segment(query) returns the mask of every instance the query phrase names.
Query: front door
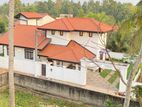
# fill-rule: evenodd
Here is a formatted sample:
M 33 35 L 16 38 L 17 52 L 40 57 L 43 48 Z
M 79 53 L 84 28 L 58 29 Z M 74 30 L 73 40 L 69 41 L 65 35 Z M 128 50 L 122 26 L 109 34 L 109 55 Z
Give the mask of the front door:
M 42 69 L 41 74 L 42 76 L 46 76 L 46 64 L 42 64 L 41 67 L 42 67 L 41 71 Z

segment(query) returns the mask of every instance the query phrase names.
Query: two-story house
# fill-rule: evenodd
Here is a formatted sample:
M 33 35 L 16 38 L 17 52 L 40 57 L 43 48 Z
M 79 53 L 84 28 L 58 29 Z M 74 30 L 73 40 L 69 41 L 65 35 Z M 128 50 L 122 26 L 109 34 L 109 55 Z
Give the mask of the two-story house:
M 51 43 L 53 44 L 62 45 L 66 45 L 72 40 L 76 41 L 77 42 L 95 54 L 96 54 L 98 59 L 105 59 L 105 55 L 104 50 L 106 47 L 107 37 L 107 33 L 113 30 L 113 27 L 109 25 L 103 23 L 91 18 L 60 18 L 62 19 L 58 19 L 52 22 L 39 27 L 38 29 L 42 30 L 46 32 L 46 37 L 51 38 Z
M 43 16 L 38 14 L 28 12 L 28 16 L 23 14 L 24 13 L 20 13 L 15 17 L 20 19 L 20 24 L 16 24 L 14 28 L 14 69 L 21 72 L 30 74 L 38 77 L 42 76 L 48 79 L 54 79 L 73 83 L 82 85 L 86 85 L 87 67 L 86 69 L 87 64 L 83 59 L 85 58 L 90 59 L 99 58 L 100 53 L 101 49 L 105 48 L 107 36 L 107 32 L 112 31 L 112 27 L 106 24 L 99 22 L 94 19 L 86 18 L 66 18 L 58 19 L 54 21 L 48 23 L 48 20 L 44 21 L 45 19 L 40 17 Z M 0 68 L 8 68 L 8 51 L 9 53 L 8 44 L 8 31 L 2 36 L 0 38 Z M 38 26 L 43 22 L 47 23 L 42 26 Z M 39 20 L 43 20 L 40 24 Z M 25 18 L 24 20 L 21 18 Z

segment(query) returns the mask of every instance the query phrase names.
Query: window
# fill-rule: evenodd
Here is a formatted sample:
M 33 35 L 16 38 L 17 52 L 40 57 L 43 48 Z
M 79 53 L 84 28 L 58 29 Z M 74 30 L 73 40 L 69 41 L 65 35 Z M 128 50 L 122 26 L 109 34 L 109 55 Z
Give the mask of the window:
M 0 45 L 0 56 L 4 56 L 4 46 L 2 45 Z
M 51 32 L 52 35 L 55 35 L 55 31 L 53 29 Z
M 33 60 L 33 50 L 31 49 L 25 49 L 25 59 L 29 59 Z
M 79 35 L 82 36 L 83 36 L 83 32 L 79 32 Z
M 60 31 L 60 36 L 63 36 L 63 31 Z
M 93 33 L 89 32 L 89 37 L 92 37 L 93 35 Z
M 9 55 L 9 46 L 7 46 L 7 55 Z M 15 55 L 15 46 L 14 48 L 14 57 Z

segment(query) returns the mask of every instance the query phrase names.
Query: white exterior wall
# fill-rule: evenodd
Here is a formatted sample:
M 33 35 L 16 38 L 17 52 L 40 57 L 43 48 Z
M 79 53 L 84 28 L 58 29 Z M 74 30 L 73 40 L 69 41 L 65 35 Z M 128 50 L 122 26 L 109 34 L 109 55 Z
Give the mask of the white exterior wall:
M 35 25 L 36 27 L 37 23 L 37 19 L 28 19 L 25 17 L 21 15 L 19 21 L 20 19 L 20 24 L 25 25 Z
M 20 24 L 25 25 L 29 24 L 28 23 L 27 17 L 26 19 L 25 17 L 21 15 L 19 19 L 20 20 Z
M 36 74 L 37 76 L 41 76 L 41 65 L 44 64 L 46 65 L 46 72 L 47 70 L 46 74 L 46 78 L 58 80 L 62 81 L 69 82 L 81 85 L 86 85 L 86 70 L 82 71 L 77 70 L 69 69 L 63 67 L 51 66 L 47 63 L 45 62 L 38 62 L 36 66 L 38 70 L 36 70 Z
M 103 49 L 104 49 L 106 42 L 107 38 L 107 33 L 102 34 L 102 37 L 101 34 L 93 33 L 93 36 L 91 37 L 89 37 L 89 33 L 87 32 L 83 32 L 83 36 L 81 36 L 80 37 L 79 32 L 64 32 L 64 35 L 62 36 L 60 36 L 60 32 L 59 31 L 55 31 L 55 35 L 53 35 L 52 36 L 51 31 L 47 31 L 47 37 L 52 39 L 51 43 L 56 44 L 62 45 L 66 45 L 68 44 L 70 40 L 74 40 L 81 44 L 81 45 L 85 47 L 89 50 L 97 55 L 97 58 L 99 58 L 99 51 Z M 101 42 L 102 41 L 104 41 L 104 44 Z
M 119 59 L 123 59 L 126 55 L 127 54 L 116 52 L 109 52 L 109 53 L 111 57 L 112 58 Z
M 28 25 L 32 25 L 37 26 L 37 19 L 28 19 Z
M 46 64 L 46 78 L 51 79 L 52 79 L 68 82 L 77 84 L 82 85 L 86 85 L 86 70 L 81 70 L 83 71 L 69 69 L 61 67 L 51 66 L 47 63 L 45 62 L 36 62 L 33 60 L 19 60 L 15 59 L 14 62 L 14 70 L 17 71 L 18 71 L 29 74 L 36 76 L 36 77 L 41 76 L 41 66 L 42 64 Z M 4 68 L 8 69 L 8 57 L 0 57 L 0 68 Z
M 14 56 L 16 59 L 23 60 L 25 59 L 25 55 L 24 48 L 19 48 L 15 47 L 15 56 Z
M 51 22 L 55 20 L 55 19 L 51 17 L 48 15 L 46 15 L 46 16 L 38 20 L 38 26 L 42 26 L 43 25 Z
M 14 58 L 18 60 L 31 60 L 29 59 L 25 59 L 25 52 L 24 48 L 16 47 L 14 47 L 14 51 L 15 49 L 14 54 Z M 7 47 L 8 46 L 4 45 L 4 57 L 8 58 L 6 57 L 8 57 L 7 52 Z M 33 49 L 33 60 L 35 60 L 35 51 Z
M 40 19 L 28 19 L 25 17 L 21 15 L 20 18 L 20 24 L 27 25 L 41 26 L 45 24 L 49 23 L 55 20 L 55 19 L 51 17 L 48 15 L 47 15 L 44 17 Z
M 36 76 L 36 77 L 41 76 L 41 71 L 42 73 L 41 68 L 42 64 L 46 64 L 46 78 L 51 79 L 52 79 L 68 82 L 77 84 L 82 85 L 86 85 L 86 69 L 77 70 L 65 68 L 66 67 L 61 67 L 53 66 L 49 65 L 48 61 L 46 60 L 41 62 L 41 61 L 34 62 L 36 61 L 32 60 L 26 59 L 23 57 L 25 57 L 24 52 L 24 48 L 20 48 L 16 47 L 15 49 L 14 64 L 14 70 L 17 71 L 18 71 L 29 74 Z M 8 59 L 7 50 L 7 46 L 4 46 L 4 56 L 0 56 L 0 68 L 3 68 L 8 69 Z M 66 65 L 67 65 L 67 63 L 63 63 Z

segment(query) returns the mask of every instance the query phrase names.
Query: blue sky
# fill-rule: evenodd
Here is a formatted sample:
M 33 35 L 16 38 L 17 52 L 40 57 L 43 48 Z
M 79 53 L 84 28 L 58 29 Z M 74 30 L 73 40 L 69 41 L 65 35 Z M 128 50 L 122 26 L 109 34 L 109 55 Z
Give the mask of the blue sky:
M 117 0 L 115 1 L 119 1 L 123 3 L 124 2 L 130 2 L 134 4 L 136 4 L 141 0 Z M 21 0 L 25 3 L 30 3 L 36 1 L 45 1 L 43 0 Z M 2 4 L 6 2 L 8 2 L 8 0 L 0 0 L 0 4 Z M 89 1 L 87 0 L 79 0 L 83 2 L 84 1 Z M 73 0 L 76 1 L 80 1 L 78 0 Z

